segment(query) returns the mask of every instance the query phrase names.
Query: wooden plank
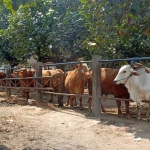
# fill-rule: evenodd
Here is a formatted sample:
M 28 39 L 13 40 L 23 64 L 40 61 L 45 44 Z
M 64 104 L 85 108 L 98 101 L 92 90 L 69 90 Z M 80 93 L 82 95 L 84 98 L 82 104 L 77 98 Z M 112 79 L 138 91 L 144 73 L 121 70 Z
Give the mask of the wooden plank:
M 93 96 L 92 103 L 92 112 L 94 117 L 100 117 L 101 113 L 101 101 L 99 97 L 101 97 L 100 77 L 101 71 L 100 66 L 101 68 L 99 61 L 101 58 L 101 57 L 97 55 L 93 55 L 92 58 L 92 72 L 93 70 L 92 77 L 92 98 Z
M 6 78 L 11 78 L 11 66 L 7 66 L 6 69 Z M 11 96 L 11 89 L 7 88 L 6 90 L 6 94 L 7 96 Z M 9 87 L 11 87 L 11 80 L 6 80 L 6 85 Z
M 37 62 L 36 67 L 36 76 L 37 78 L 42 76 L 42 67 L 40 67 L 42 64 L 42 62 Z M 42 101 L 42 94 L 40 90 L 36 89 L 36 100 L 38 101 Z M 40 87 L 38 86 L 41 85 L 41 79 L 36 79 L 36 88 Z

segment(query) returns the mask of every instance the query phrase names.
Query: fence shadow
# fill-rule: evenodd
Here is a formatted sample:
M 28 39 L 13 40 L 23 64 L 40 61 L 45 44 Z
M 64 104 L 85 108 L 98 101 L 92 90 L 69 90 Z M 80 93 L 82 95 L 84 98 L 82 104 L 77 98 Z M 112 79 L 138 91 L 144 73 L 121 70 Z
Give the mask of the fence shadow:
M 11 149 L 4 145 L 0 145 L 0 150 L 11 150 Z

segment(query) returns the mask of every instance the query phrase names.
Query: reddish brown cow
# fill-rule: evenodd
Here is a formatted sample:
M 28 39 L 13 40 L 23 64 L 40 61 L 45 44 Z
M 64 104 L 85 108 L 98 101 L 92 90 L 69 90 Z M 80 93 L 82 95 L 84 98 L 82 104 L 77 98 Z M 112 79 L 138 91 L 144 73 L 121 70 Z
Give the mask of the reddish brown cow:
M 16 75 L 17 73 L 19 78 L 33 77 L 35 74 L 35 70 L 29 70 L 24 68 L 16 71 L 17 72 Z M 35 85 L 35 80 L 34 82 L 33 78 L 29 78 L 31 79 L 19 79 L 20 85 L 20 86 L 25 88 L 30 87 L 34 87 Z M 27 99 L 29 99 L 29 91 L 30 90 L 27 89 L 23 90 L 23 95 L 26 96 Z
M 71 71 L 68 72 L 65 80 L 65 88 L 67 93 L 72 94 L 83 94 L 84 92 L 84 86 L 86 73 L 88 72 L 88 68 L 86 64 L 80 64 L 75 66 L 75 70 Z M 69 96 L 69 101 L 67 102 L 67 106 L 70 102 L 70 107 L 73 107 L 73 101 L 75 98 L 75 96 Z M 82 102 L 82 97 L 79 98 L 80 102 L 80 109 L 83 109 Z
M 106 95 L 106 97 L 109 93 L 110 94 L 114 95 L 115 98 L 122 98 L 129 99 L 129 94 L 126 88 L 122 85 L 118 85 L 114 84 L 114 82 L 113 81 L 117 74 L 119 70 L 118 69 L 106 68 L 101 68 L 101 95 Z M 92 71 L 90 71 L 90 78 L 87 79 L 88 85 L 89 95 L 92 95 Z M 118 109 L 118 116 L 121 117 L 122 117 L 122 112 L 120 106 L 121 108 L 121 101 L 116 101 Z M 126 113 L 126 117 L 130 117 L 129 106 L 129 102 L 127 101 L 125 101 Z M 89 101 L 89 109 L 91 109 L 91 106 L 92 98 L 89 98 L 88 103 Z
M 0 86 L 4 85 L 3 84 L 3 78 L 6 78 L 6 74 L 4 72 L 0 72 Z

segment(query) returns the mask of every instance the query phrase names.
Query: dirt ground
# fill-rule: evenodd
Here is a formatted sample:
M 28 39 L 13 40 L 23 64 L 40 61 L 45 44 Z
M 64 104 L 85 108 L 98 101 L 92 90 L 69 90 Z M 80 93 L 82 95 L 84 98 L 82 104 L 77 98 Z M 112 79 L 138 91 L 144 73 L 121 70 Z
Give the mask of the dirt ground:
M 11 98 L 6 98 L 4 92 L 0 92 L 0 97 L 0 150 L 135 150 L 150 150 L 150 123 L 146 123 L 143 118 L 140 122 L 135 121 L 135 103 L 130 103 L 130 110 L 132 115 L 132 119 L 122 118 L 118 118 L 116 106 L 115 101 L 108 101 L 102 102 L 107 112 L 102 114 L 100 118 L 95 118 L 90 115 L 87 110 L 87 99 L 84 99 L 83 102 L 85 108 L 82 112 L 78 107 L 71 109 L 68 107 L 58 108 L 56 99 L 53 103 L 46 103 L 50 95 L 44 95 L 43 98 L 44 103 L 39 103 L 33 106 L 29 105 L 25 105 L 23 102 L 24 100 L 18 96 L 14 94 Z M 35 94 L 33 93 L 29 96 L 34 98 Z M 12 100 L 19 104 L 11 104 Z M 124 113 L 124 104 L 122 104 L 122 109 Z

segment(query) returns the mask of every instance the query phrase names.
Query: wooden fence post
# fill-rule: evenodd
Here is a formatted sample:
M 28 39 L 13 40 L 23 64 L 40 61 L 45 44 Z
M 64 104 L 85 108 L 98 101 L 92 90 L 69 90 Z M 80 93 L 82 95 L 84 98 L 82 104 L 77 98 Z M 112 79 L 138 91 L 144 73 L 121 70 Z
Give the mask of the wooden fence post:
M 100 84 L 101 85 L 100 81 L 101 69 L 100 70 L 101 66 L 99 61 L 101 58 L 101 57 L 97 55 L 93 55 L 92 58 L 92 71 L 93 69 L 92 78 L 92 98 L 93 96 L 92 101 L 92 112 L 94 117 L 100 117 L 101 113 L 101 98 L 100 100 L 101 94 L 101 88 Z
M 37 62 L 36 65 L 36 77 L 42 77 L 42 67 L 39 66 L 42 65 L 42 63 L 41 62 Z M 40 90 L 36 89 L 36 100 L 38 101 L 42 101 L 42 94 Z M 41 85 L 41 78 L 37 78 L 36 81 L 36 88 L 40 87 L 39 86 L 40 83 Z
M 11 78 L 11 66 L 7 66 L 6 69 L 6 78 Z M 6 96 L 11 96 L 11 88 L 7 88 L 6 89 Z M 11 80 L 6 80 L 6 83 L 7 87 L 10 87 L 11 85 Z

